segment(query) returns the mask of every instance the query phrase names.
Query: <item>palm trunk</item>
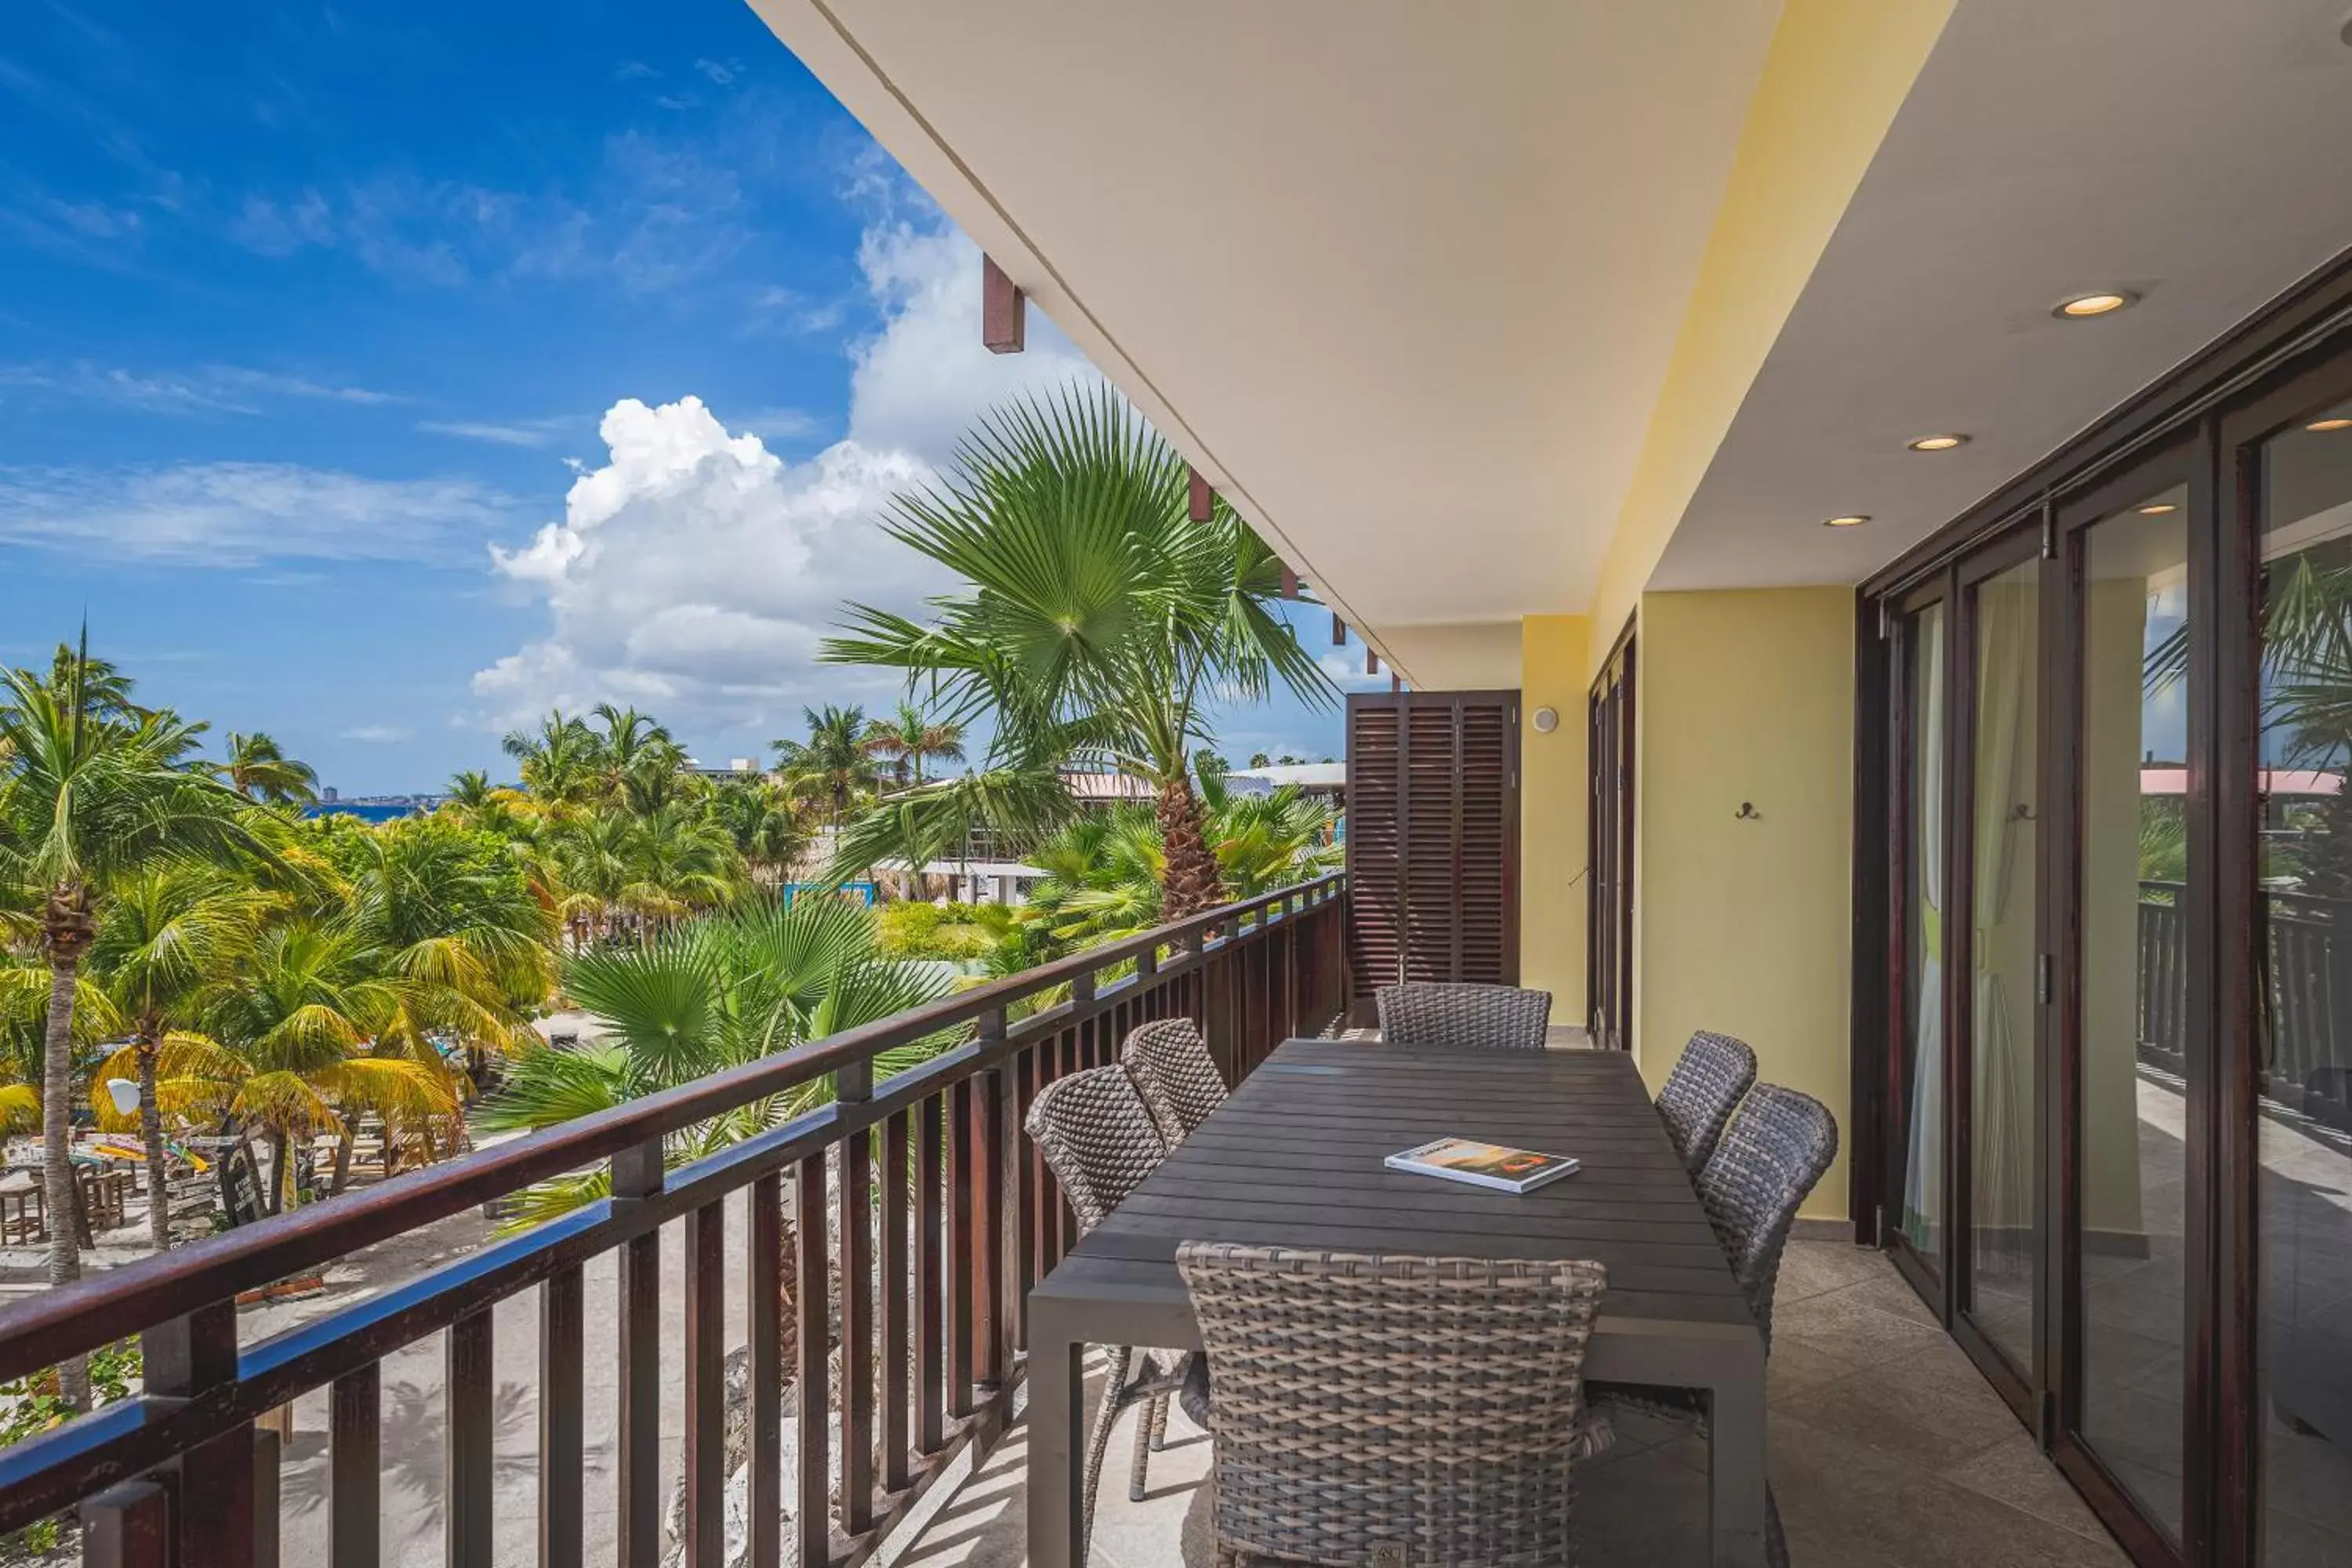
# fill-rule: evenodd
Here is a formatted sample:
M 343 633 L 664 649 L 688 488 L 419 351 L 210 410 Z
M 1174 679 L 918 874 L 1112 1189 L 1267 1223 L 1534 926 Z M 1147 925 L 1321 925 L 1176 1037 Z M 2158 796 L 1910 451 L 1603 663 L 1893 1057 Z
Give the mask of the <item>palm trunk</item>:
M 1221 869 L 1205 839 L 1200 806 L 1189 777 L 1181 773 L 1161 784 L 1154 811 L 1162 839 L 1165 864 L 1162 890 L 1162 919 L 1180 920 L 1208 910 L 1224 901 Z
M 79 964 L 91 932 L 89 919 L 76 890 L 59 889 L 48 900 L 47 934 L 52 983 L 44 1037 L 44 1196 L 49 1233 L 48 1282 L 53 1289 L 74 1282 L 79 1275 L 77 1220 L 79 1193 L 70 1160 L 72 1121 L 72 1032 Z M 87 1357 L 73 1357 L 58 1367 L 61 1393 L 76 1410 L 89 1409 L 89 1394 Z
M 149 1216 L 152 1245 L 159 1254 L 171 1249 L 170 1215 L 166 1185 L 167 1169 L 163 1148 L 158 1093 L 158 1046 L 151 1034 L 139 1039 L 137 1049 L 142 1139 L 144 1144 L 145 1176 L 149 1191 Z

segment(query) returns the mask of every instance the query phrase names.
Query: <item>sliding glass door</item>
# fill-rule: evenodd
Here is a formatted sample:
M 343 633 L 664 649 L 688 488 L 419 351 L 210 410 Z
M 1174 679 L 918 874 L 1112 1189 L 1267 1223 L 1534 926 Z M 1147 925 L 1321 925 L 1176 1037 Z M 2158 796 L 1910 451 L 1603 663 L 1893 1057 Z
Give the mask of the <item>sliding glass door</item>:
M 1893 625 L 1895 662 L 1891 726 L 1890 888 L 1894 898 L 1890 1040 L 1886 1095 L 1893 1182 L 1891 1244 L 1924 1290 L 1940 1291 L 1948 1227 L 1944 1144 L 1947 1116 L 1945 938 L 1948 880 L 1945 755 L 1948 742 L 1947 607 L 1939 597 L 1918 600 Z

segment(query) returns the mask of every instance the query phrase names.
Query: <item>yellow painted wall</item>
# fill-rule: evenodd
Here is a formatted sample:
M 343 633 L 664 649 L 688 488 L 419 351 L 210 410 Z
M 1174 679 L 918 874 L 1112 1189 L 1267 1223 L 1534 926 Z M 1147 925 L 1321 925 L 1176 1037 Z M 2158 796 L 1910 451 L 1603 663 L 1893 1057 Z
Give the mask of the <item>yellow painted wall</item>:
M 1731 174 L 1603 564 L 1590 617 L 1595 626 L 1620 626 L 1643 590 L 1696 489 L 1951 10 L 1953 0 L 1787 0 L 1742 130 Z M 1596 664 L 1608 648 L 1598 642 L 1587 650 Z
M 1819 1098 L 1840 1121 L 1841 1158 L 1816 1187 L 1802 1211 L 1811 1217 L 1845 1218 L 1849 1085 L 1853 592 L 1843 586 L 1785 589 L 1648 594 L 1640 600 L 1637 689 L 1636 1051 L 1646 1079 L 1661 1084 L 1690 1034 L 1705 1027 L 1738 1036 L 1757 1049 L 1762 1078 Z M 1752 803 L 1759 818 L 1739 819 L 1741 803 Z
M 1521 631 L 1517 621 L 1381 626 L 1380 639 L 1391 661 L 1405 673 L 1417 690 L 1516 689 L 1521 683 Z
M 1583 1025 L 1586 1016 L 1587 865 L 1589 860 L 1587 797 L 1586 647 L 1589 622 L 1580 616 L 1528 616 L 1520 623 L 1521 758 L 1521 984 L 1552 992 L 1554 1023 Z M 1533 728 L 1533 714 L 1546 706 L 1559 713 L 1559 726 L 1548 735 Z

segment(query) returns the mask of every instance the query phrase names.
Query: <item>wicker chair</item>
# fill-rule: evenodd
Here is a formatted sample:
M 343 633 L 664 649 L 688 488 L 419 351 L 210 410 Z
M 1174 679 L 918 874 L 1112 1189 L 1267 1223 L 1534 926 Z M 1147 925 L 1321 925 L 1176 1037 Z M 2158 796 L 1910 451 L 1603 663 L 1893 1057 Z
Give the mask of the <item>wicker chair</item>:
M 1599 1263 L 1387 1257 L 1190 1241 L 1177 1250 L 1213 1371 L 1213 1510 L 1218 1568 L 1279 1563 L 1403 1568 L 1517 1568 L 1575 1563 L 1573 1469 L 1582 1414 L 1581 1360 L 1607 1279 Z
M 1687 1170 L 1695 1175 L 1705 1168 L 1729 1115 L 1758 1078 L 1757 1058 L 1748 1044 L 1726 1035 L 1702 1031 L 1692 1036 L 1656 1099 L 1655 1106 Z
M 1822 1103 L 1798 1091 L 1763 1083 L 1751 1090 L 1733 1115 L 1696 1184 L 1703 1205 L 1755 1315 L 1769 1354 L 1777 1276 L 1797 1211 L 1834 1158 L 1839 1136 L 1834 1119 Z M 1595 1383 L 1591 1389 L 1593 1404 L 1607 1415 L 1630 1410 L 1694 1423 L 1702 1433 L 1707 1428 L 1705 1397 L 1693 1390 Z M 1768 1558 L 1778 1568 L 1786 1568 L 1788 1553 L 1777 1510 L 1768 1489 Z
M 1546 1048 L 1550 993 L 1507 986 L 1464 984 L 1410 982 L 1380 989 L 1376 995 L 1381 1039 L 1387 1044 L 1508 1050 L 1541 1050 Z
M 1034 1099 L 1024 1125 L 1071 1205 L 1082 1237 L 1100 1224 L 1165 1157 L 1168 1146 L 1124 1068 L 1110 1065 L 1071 1074 L 1044 1086 Z M 1086 1535 L 1089 1537 L 1101 1473 L 1118 1416 L 1136 1404 L 1149 1406 L 1137 1424 L 1130 1498 L 1143 1500 L 1150 1448 L 1164 1431 L 1168 1395 L 1181 1394 L 1188 1411 L 1206 1415 L 1205 1363 L 1197 1355 L 1106 1346 L 1108 1372 L 1085 1457 L 1081 1516 Z
M 1168 1146 L 1172 1149 L 1200 1126 L 1227 1099 L 1229 1090 L 1196 1026 L 1187 1017 L 1157 1020 L 1138 1026 L 1129 1034 L 1119 1058 Z

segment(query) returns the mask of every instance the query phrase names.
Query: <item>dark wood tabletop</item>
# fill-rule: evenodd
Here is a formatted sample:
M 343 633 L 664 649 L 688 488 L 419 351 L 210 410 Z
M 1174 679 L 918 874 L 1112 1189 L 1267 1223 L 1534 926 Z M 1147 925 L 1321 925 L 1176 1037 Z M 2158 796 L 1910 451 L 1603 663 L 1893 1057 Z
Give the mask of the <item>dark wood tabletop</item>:
M 1031 1293 L 1032 1391 L 1048 1408 L 1033 1407 L 1033 1464 L 1066 1462 L 1056 1434 L 1035 1423 L 1066 1390 L 1060 1373 L 1039 1364 L 1061 1339 L 1191 1347 L 1200 1342 L 1172 1258 L 1179 1242 L 1194 1239 L 1454 1257 L 1586 1258 L 1607 1267 L 1610 1285 L 1588 1349 L 1587 1377 L 1706 1388 L 1716 1395 L 1716 1553 L 1718 1563 L 1761 1561 L 1763 1346 L 1751 1312 L 1632 1058 L 1619 1052 L 1566 1051 L 1519 1054 L 1396 1047 L 1373 1041 L 1288 1040 Z M 1384 1168 L 1385 1156 L 1446 1135 L 1487 1141 L 1578 1159 L 1577 1173 L 1518 1195 Z M 1033 1563 L 1063 1561 L 1032 1531 Z

